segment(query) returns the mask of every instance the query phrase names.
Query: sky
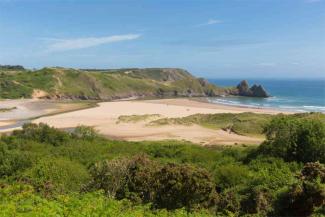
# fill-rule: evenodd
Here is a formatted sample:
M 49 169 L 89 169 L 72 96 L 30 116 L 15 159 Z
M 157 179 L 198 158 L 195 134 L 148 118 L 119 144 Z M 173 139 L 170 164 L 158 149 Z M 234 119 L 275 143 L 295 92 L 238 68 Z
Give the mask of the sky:
M 93 0 L 0 0 L 0 64 L 18 64 L 30 68 L 40 68 L 48 66 L 56 66 L 80 68 L 176 67 L 186 69 L 195 75 L 210 78 L 314 78 L 325 77 L 325 0 L 136 0 L 97 1 Z

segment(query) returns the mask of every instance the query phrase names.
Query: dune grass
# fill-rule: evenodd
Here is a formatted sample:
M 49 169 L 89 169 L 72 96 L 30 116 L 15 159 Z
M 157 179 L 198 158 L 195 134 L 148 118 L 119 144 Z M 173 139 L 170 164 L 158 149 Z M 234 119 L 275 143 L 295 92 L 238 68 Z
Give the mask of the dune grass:
M 161 115 L 157 114 L 147 114 L 143 115 L 122 115 L 118 117 L 118 121 L 116 122 L 117 124 L 122 123 L 135 123 L 139 122 L 144 121 L 155 119 L 161 117 Z
M 196 114 L 185 117 L 179 118 L 163 118 L 151 121 L 149 124 L 151 126 L 172 125 L 170 124 L 179 125 L 189 125 L 196 124 L 207 128 L 214 129 L 218 129 L 229 130 L 235 133 L 240 135 L 255 136 L 259 137 L 263 135 L 263 130 L 266 124 L 269 123 L 273 116 L 268 114 L 259 114 L 247 112 L 245 113 L 234 114 L 232 113 L 210 114 Z M 298 118 L 319 119 L 325 122 L 325 114 L 319 113 L 302 113 L 291 115 Z
M 0 108 L 0 113 L 3 112 L 7 112 L 17 109 L 17 107 L 11 107 L 9 108 Z

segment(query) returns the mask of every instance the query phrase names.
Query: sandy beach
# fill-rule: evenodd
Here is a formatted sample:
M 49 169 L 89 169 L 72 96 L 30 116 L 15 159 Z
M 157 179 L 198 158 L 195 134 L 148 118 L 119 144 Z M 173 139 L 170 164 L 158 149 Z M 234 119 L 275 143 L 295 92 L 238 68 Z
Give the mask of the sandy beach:
M 204 114 L 227 113 L 253 112 L 258 113 L 275 114 L 280 113 L 280 111 L 268 109 L 247 108 L 213 104 L 187 99 L 163 99 L 159 100 L 126 101 L 108 102 L 99 103 L 98 107 L 71 112 L 40 118 L 34 121 L 36 124 L 42 122 L 58 128 L 70 128 L 82 125 L 93 126 L 102 134 L 112 138 L 134 141 L 149 140 L 156 140 L 171 139 L 192 141 L 192 142 L 206 145 L 221 144 L 231 145 L 236 143 L 241 144 L 258 144 L 264 139 L 238 135 L 221 130 L 215 130 L 202 127 L 197 125 L 185 126 L 181 125 L 153 126 L 148 126 L 146 120 L 141 121 L 134 123 L 117 123 L 120 116 L 124 115 L 143 115 L 158 114 L 160 118 L 164 117 L 169 118 L 183 117 L 199 113 Z

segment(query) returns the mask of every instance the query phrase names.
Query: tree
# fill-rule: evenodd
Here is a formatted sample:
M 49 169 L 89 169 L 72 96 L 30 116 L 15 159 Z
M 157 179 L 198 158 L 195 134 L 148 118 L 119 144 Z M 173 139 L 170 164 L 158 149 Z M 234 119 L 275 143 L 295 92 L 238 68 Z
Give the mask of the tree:
M 294 116 L 287 116 L 281 115 L 276 117 L 265 127 L 265 131 L 267 139 L 260 147 L 258 151 L 263 154 L 282 158 L 287 161 L 312 162 L 319 161 L 324 164 L 325 160 L 325 123 L 320 120 L 316 119 L 299 118 Z

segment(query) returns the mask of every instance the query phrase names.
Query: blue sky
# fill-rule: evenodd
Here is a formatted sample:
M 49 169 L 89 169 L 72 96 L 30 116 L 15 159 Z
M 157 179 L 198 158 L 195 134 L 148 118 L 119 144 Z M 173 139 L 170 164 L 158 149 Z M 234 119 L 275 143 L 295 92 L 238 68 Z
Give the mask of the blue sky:
M 325 0 L 169 0 L 155 0 L 139 1 L 131 0 L 101 1 L 69 0 L 63 1 L 47 0 L 31 1 L 0 0 L 0 64 L 20 64 L 30 68 L 40 68 L 46 66 L 57 66 L 87 68 L 163 67 L 176 67 L 185 68 L 196 75 L 211 78 L 277 78 L 282 77 L 299 78 L 325 77 Z

